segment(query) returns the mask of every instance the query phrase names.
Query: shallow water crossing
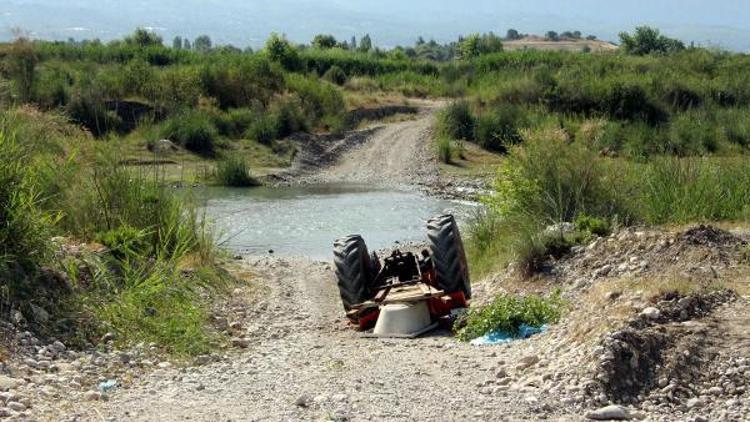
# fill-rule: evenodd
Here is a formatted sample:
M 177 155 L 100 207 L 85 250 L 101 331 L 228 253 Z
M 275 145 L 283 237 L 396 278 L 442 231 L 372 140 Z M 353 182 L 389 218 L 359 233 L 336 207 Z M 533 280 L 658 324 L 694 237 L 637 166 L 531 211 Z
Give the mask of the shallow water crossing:
M 239 189 L 208 187 L 200 190 L 198 198 L 204 206 L 207 215 L 220 234 L 220 242 L 235 253 L 246 254 L 268 254 L 271 249 L 275 254 L 285 256 L 306 256 L 316 259 L 330 259 L 334 239 L 350 234 L 362 234 L 371 250 L 391 246 L 396 242 L 422 241 L 426 239 L 425 221 L 432 216 L 453 212 L 462 222 L 477 206 L 469 203 L 438 199 L 416 192 L 406 192 L 375 189 L 371 187 L 354 185 L 313 185 L 300 187 Z

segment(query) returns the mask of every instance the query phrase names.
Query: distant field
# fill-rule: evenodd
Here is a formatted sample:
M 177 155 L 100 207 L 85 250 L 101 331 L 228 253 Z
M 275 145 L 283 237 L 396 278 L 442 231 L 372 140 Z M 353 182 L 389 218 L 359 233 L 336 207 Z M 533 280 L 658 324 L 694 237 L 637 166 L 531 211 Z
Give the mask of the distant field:
M 594 40 L 572 40 L 550 41 L 537 37 L 528 37 L 523 39 L 511 41 L 503 41 L 503 47 L 509 51 L 528 49 L 544 50 L 567 51 L 583 51 L 588 46 L 592 52 L 604 52 L 617 50 L 618 46 L 606 41 Z

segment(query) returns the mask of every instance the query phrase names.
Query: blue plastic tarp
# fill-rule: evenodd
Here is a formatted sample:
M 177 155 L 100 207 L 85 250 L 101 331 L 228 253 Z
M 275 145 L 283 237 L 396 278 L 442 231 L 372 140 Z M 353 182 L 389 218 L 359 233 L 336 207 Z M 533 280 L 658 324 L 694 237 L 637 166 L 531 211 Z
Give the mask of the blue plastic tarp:
M 493 331 L 475 339 L 470 342 L 473 345 L 491 345 L 504 344 L 516 340 L 529 338 L 533 335 L 545 332 L 547 330 L 547 326 L 538 327 L 534 327 L 526 325 L 521 325 L 518 334 L 516 335 L 503 331 Z

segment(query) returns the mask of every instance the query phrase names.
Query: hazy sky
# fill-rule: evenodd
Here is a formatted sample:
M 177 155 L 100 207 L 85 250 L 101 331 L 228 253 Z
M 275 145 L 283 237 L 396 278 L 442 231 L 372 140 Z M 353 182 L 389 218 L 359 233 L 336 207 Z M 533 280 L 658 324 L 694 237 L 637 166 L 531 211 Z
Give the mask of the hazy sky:
M 97 37 L 105 40 L 120 37 L 139 26 L 153 28 L 169 40 L 176 35 L 196 36 L 205 32 L 218 42 L 258 47 L 270 32 L 286 33 L 290 39 L 299 42 L 308 41 L 314 34 L 325 32 L 347 39 L 354 35 L 371 34 L 377 45 L 389 47 L 399 44 L 411 44 L 418 35 L 442 41 L 454 40 L 458 34 L 491 31 L 503 33 L 512 26 L 522 32 L 542 33 L 548 30 L 580 30 L 586 34 L 593 33 L 603 39 L 616 40 L 618 31 L 629 30 L 640 24 L 656 25 L 668 34 L 692 42 L 750 52 L 750 0 L 493 0 L 456 1 L 432 0 L 170 0 L 151 1 L 135 0 L 0 0 L 0 39 L 9 39 L 12 27 L 19 27 L 31 32 L 35 37 L 48 39 L 87 38 Z

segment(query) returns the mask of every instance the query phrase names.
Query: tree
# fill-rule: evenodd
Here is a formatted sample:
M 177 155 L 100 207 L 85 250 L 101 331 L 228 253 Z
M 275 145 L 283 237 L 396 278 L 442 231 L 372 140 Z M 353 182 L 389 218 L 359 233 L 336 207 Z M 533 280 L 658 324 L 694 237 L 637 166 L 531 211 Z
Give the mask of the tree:
M 16 38 L 10 46 L 7 56 L 7 70 L 8 74 L 13 81 L 17 92 L 18 98 L 21 103 L 26 103 L 31 101 L 36 74 L 36 66 L 39 60 L 34 48 L 32 41 L 18 30 L 14 30 Z
M 506 34 L 506 39 L 509 40 L 517 40 L 522 38 L 521 34 L 515 29 L 509 29 Z
M 296 49 L 288 41 L 285 36 L 280 36 L 273 32 L 265 44 L 265 50 L 271 60 L 280 63 L 286 70 L 297 70 L 302 66 Z
M 333 35 L 325 34 L 318 34 L 313 38 L 312 44 L 315 48 L 322 49 L 328 49 L 336 47 L 337 43 L 336 39 Z
M 503 47 L 500 38 L 491 32 L 488 34 L 472 34 L 465 38 L 459 38 L 459 52 L 460 58 L 465 60 L 480 56 L 481 55 L 502 51 Z
M 212 47 L 212 42 L 211 38 L 207 35 L 201 35 L 196 38 L 193 43 L 193 47 L 196 51 L 204 53 L 210 51 Z
M 181 36 L 176 36 L 173 40 L 172 46 L 174 47 L 172 48 L 178 50 L 183 48 L 183 41 Z
M 662 35 L 658 29 L 647 26 L 641 26 L 636 28 L 634 35 L 624 32 L 620 33 L 621 48 L 628 54 L 640 55 L 655 54 L 667 54 L 679 51 L 684 50 L 685 46 L 683 42 L 679 40 L 670 38 Z
M 191 43 L 189 39 L 185 38 L 183 41 L 183 49 L 187 50 L 191 50 L 192 46 L 191 47 Z
M 372 48 L 373 47 L 371 37 L 367 33 L 360 41 L 358 50 L 361 52 L 369 52 Z
M 426 43 L 423 37 L 421 36 L 419 36 L 416 42 L 416 46 L 420 46 L 425 44 Z
M 355 36 L 352 36 L 351 40 L 349 44 L 349 46 L 352 50 L 356 50 L 357 48 L 357 40 Z
M 133 34 L 129 36 L 125 37 L 124 42 L 128 45 L 133 45 L 141 47 L 158 46 L 163 46 L 163 41 L 162 37 L 153 32 L 148 31 L 142 28 L 137 28 Z
M 558 41 L 561 39 L 560 38 L 557 32 L 553 31 L 548 31 L 545 35 L 546 39 L 550 41 Z
M 597 36 L 595 35 L 588 35 L 586 38 L 587 40 L 592 41 L 597 40 Z

